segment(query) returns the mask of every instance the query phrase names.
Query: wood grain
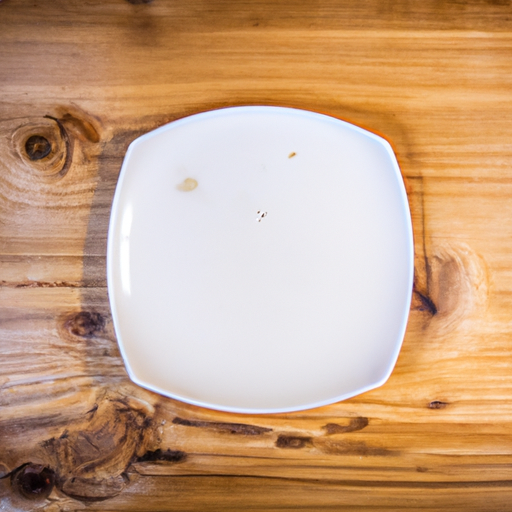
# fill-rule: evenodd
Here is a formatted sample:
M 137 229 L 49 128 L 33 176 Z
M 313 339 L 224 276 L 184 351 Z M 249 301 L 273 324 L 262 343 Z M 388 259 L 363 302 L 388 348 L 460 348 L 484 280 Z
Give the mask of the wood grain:
M 512 263 L 512 6 L 509 0 L 355 2 L 285 0 L 281 2 L 178 1 L 74 0 L 1 0 L 0 5 L 0 425 L 0 510 L 97 511 L 241 510 L 509 510 L 512 497 Z M 122 159 L 129 143 L 142 133 L 182 116 L 224 106 L 248 104 L 285 105 L 327 113 L 380 133 L 393 144 L 406 182 L 415 232 L 415 290 L 407 333 L 395 371 L 383 387 L 338 404 L 299 413 L 255 416 L 214 412 L 166 399 L 133 385 L 126 374 L 113 331 L 105 279 L 105 252 L 110 207 Z

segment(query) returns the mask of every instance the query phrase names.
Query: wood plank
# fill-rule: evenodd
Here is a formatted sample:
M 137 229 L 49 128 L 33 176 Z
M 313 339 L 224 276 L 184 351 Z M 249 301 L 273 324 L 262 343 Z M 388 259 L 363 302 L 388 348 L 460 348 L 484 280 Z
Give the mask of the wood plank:
M 339 2 L 332 0 L 234 3 L 226 1 L 54 0 L 0 0 L 0 343 L 0 478 L 0 510 L 77 510 L 343 510 L 509 510 L 512 496 L 512 409 L 511 322 L 512 180 L 512 18 L 509 1 L 420 2 Z M 276 415 L 235 415 L 190 406 L 143 390 L 129 381 L 116 343 L 106 289 L 105 256 L 110 207 L 122 160 L 129 143 L 141 134 L 183 116 L 215 108 L 246 104 L 285 105 L 327 113 L 380 133 L 392 143 L 406 181 L 415 233 L 415 290 L 407 332 L 395 370 L 385 386 L 346 401 L 309 411 Z M 25 143 L 33 135 L 44 136 L 53 146 L 48 156 L 31 160 Z

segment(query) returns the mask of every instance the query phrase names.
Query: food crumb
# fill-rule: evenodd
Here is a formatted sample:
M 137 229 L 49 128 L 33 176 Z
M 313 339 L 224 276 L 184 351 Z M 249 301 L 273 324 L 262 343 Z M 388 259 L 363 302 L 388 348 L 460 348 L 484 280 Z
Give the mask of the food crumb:
M 183 182 L 177 185 L 176 187 L 178 190 L 186 192 L 194 190 L 198 185 L 198 183 L 195 179 L 191 178 L 186 178 Z
M 294 158 L 292 157 L 296 156 L 296 152 L 291 152 L 288 157 L 289 158 Z
M 258 216 L 257 221 L 260 222 L 261 222 L 262 219 L 267 216 L 267 212 L 264 212 L 260 210 L 257 212 Z

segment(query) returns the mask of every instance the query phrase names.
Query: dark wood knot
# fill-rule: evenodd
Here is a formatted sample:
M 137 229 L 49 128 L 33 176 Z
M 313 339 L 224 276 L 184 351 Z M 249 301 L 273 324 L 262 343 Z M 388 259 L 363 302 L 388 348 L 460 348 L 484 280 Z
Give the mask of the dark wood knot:
M 48 140 L 48 139 L 40 135 L 31 135 L 25 143 L 25 150 L 29 159 L 33 161 L 42 159 L 49 155 L 52 149 L 51 143 Z
M 326 435 L 331 435 L 336 434 L 347 433 L 361 430 L 367 427 L 369 423 L 368 418 L 364 417 L 356 417 L 350 419 L 349 425 L 341 425 L 334 423 L 329 423 L 322 427 L 326 431 Z
M 51 493 L 55 484 L 55 473 L 49 468 L 42 465 L 27 463 L 21 467 L 12 474 L 12 486 L 15 491 L 25 499 L 34 500 L 42 500 L 47 498 Z
M 442 409 L 446 407 L 447 407 L 448 403 L 447 402 L 439 401 L 436 400 L 429 403 L 428 407 L 431 409 Z
M 26 123 L 20 126 L 13 132 L 11 142 L 15 151 L 20 157 L 24 167 L 36 176 L 45 179 L 60 179 L 66 174 L 70 164 L 72 143 L 65 128 L 59 120 L 47 116 L 45 117 L 28 119 Z
M 275 443 L 276 447 L 286 449 L 300 449 L 305 447 L 311 443 L 312 439 L 311 437 L 301 436 L 279 435 Z
M 81 311 L 65 321 L 65 326 L 71 334 L 81 337 L 89 338 L 101 333 L 104 329 L 105 325 L 105 320 L 103 316 L 97 312 Z

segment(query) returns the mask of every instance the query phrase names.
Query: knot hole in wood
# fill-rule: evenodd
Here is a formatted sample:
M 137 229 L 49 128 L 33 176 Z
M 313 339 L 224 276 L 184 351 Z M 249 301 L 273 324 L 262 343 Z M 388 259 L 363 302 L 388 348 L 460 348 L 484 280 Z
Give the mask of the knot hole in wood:
M 42 500 L 47 498 L 51 493 L 55 484 L 55 475 L 52 469 L 39 464 L 28 463 L 15 470 L 11 476 L 12 487 L 15 492 L 22 497 L 29 500 Z
M 41 178 L 60 178 L 66 175 L 70 162 L 72 142 L 61 122 L 48 116 L 43 118 L 31 120 L 16 129 L 12 136 L 12 142 L 13 148 L 21 160 L 25 170 Z
M 51 143 L 43 136 L 37 135 L 31 135 L 27 140 L 25 144 L 25 150 L 30 160 L 39 160 L 49 155 L 52 149 Z

